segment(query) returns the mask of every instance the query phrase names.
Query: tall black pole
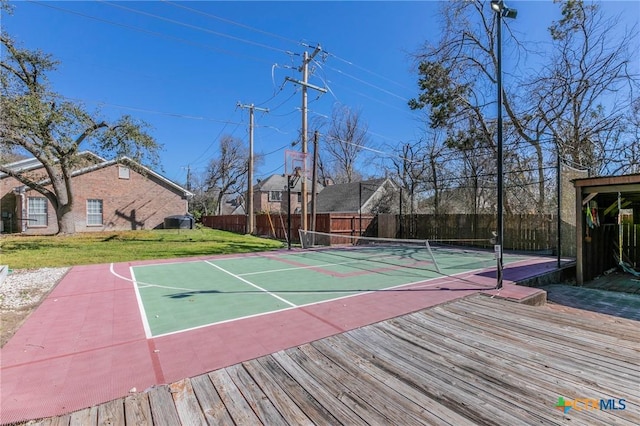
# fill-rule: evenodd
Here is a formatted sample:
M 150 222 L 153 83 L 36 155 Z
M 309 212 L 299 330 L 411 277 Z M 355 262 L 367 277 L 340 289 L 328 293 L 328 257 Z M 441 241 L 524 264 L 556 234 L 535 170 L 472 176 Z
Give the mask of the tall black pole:
M 359 235 L 362 236 L 362 182 L 359 182 Z
M 504 229 L 503 218 L 503 137 L 502 108 L 503 104 L 502 81 L 502 51 L 502 37 L 501 33 L 502 19 L 502 9 L 496 13 L 497 25 L 497 81 L 498 103 L 497 128 L 497 230 L 495 251 L 497 262 L 497 281 L 496 288 L 499 289 L 503 287 L 503 233 Z
M 311 203 L 311 230 L 316 232 L 317 196 L 317 167 L 319 154 L 318 150 L 318 146 L 319 132 L 316 130 L 314 133 L 314 141 L 313 139 L 314 147 L 312 173 Z
M 291 250 L 291 237 L 292 239 L 291 230 L 291 176 L 287 175 L 287 207 L 288 229 L 288 250 Z
M 561 233 L 562 229 L 561 222 L 562 213 L 561 204 L 562 191 L 561 178 L 561 159 L 558 142 L 556 139 L 556 155 L 557 165 L 557 267 L 560 268 L 561 266 Z
M 404 238 L 403 227 L 403 189 L 401 186 L 400 190 L 399 209 L 399 226 L 400 234 L 399 238 Z

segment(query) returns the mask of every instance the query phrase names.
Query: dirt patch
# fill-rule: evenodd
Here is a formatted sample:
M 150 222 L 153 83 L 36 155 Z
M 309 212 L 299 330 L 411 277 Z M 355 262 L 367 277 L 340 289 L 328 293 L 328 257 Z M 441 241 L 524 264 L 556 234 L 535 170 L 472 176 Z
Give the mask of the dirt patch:
M 64 275 L 70 268 L 41 268 L 43 269 L 20 270 L 12 271 L 0 285 L 0 347 L 2 347 L 9 341 L 30 315 L 40 304 Z
M 0 347 L 3 347 L 10 339 L 25 321 L 38 304 L 34 305 L 35 306 L 21 308 L 16 310 L 0 310 L 0 316 L 3 318 L 0 322 Z

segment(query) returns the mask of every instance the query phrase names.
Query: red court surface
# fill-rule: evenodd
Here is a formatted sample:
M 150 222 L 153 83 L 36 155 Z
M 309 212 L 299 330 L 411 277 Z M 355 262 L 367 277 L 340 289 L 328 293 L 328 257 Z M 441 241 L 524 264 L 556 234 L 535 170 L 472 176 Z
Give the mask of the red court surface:
M 397 291 L 379 291 L 219 324 L 150 339 L 146 338 L 133 283 L 111 274 L 109 264 L 73 267 L 2 350 L 0 377 L 0 424 L 63 414 L 125 396 L 131 391 L 142 391 L 154 385 L 169 383 L 248 360 L 373 323 L 419 310 L 478 292 L 475 286 L 454 277 L 443 277 Z M 538 289 L 514 286 L 514 282 L 555 270 L 556 262 L 548 257 L 539 257 L 507 265 L 504 272 L 505 286 L 499 293 L 500 297 L 520 299 L 539 293 Z M 467 280 L 489 286 L 495 283 L 495 271 L 488 270 L 462 275 Z M 129 267 L 153 262 L 116 263 L 113 270 L 121 276 L 130 277 Z M 486 293 L 497 294 L 495 290 Z

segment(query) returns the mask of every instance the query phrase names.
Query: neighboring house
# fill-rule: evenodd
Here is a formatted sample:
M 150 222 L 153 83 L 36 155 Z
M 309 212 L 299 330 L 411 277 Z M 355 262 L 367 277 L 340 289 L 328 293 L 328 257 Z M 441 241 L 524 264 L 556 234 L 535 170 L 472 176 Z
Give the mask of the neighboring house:
M 485 189 L 474 190 L 473 188 L 462 187 L 458 188 L 446 188 L 440 190 L 438 202 L 439 206 L 438 211 L 441 214 L 493 214 L 496 210 L 494 197 L 492 198 L 490 194 L 487 194 Z M 412 213 L 435 214 L 435 200 L 432 195 L 424 199 L 417 199 L 414 206 L 415 211 Z M 405 200 L 406 204 L 403 208 L 403 214 L 411 214 L 410 196 L 405 196 Z
M 254 212 L 274 212 L 287 211 L 288 207 L 287 202 L 287 177 L 283 175 L 274 175 L 259 181 L 254 187 Z M 301 179 L 298 179 L 297 183 L 291 190 L 291 212 L 300 212 L 302 199 L 301 190 Z M 312 184 L 311 180 L 307 179 L 307 193 L 309 198 L 311 196 Z M 319 184 L 317 186 L 317 193 L 322 192 L 323 186 Z
M 319 193 L 317 202 L 316 213 L 381 213 L 396 212 L 398 208 L 400 192 L 397 185 L 387 178 L 380 178 L 365 181 L 331 185 L 327 186 Z
M 221 202 L 220 215 L 246 215 L 244 203 L 244 197 L 239 195 L 224 195 Z
M 157 173 L 125 157 L 117 161 L 108 161 L 90 152 L 84 152 L 79 155 L 83 161 L 72 174 L 75 224 L 77 232 L 87 232 L 162 228 L 167 216 L 186 214 L 188 210 L 187 201 L 193 194 Z M 0 208 L 2 232 L 33 234 L 55 234 L 58 229 L 55 210 L 48 200 L 41 194 L 27 187 L 8 174 L 0 173 Z M 12 170 L 27 172 L 32 176 L 39 178 L 45 186 L 48 179 L 41 164 L 32 158 L 4 165 Z

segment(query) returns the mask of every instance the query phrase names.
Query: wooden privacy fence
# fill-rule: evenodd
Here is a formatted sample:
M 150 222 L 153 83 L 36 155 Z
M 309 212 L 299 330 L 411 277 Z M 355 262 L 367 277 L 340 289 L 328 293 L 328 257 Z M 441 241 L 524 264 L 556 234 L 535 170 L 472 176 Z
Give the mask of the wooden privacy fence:
M 326 213 L 316 215 L 316 231 L 346 235 L 360 235 L 377 236 L 375 229 L 376 216 L 369 214 L 360 215 L 356 213 Z M 286 241 L 289 227 L 286 213 L 277 213 L 270 213 L 256 214 L 256 234 Z M 222 216 L 203 216 L 201 220 L 202 224 L 211 228 L 240 233 L 246 233 L 246 215 L 224 215 Z M 299 242 L 299 235 L 298 231 L 301 227 L 301 214 L 291 214 L 291 242 Z M 311 222 L 311 215 L 308 215 L 308 226 Z
M 416 239 L 465 240 L 476 240 L 473 245 L 484 247 L 491 247 L 490 239 L 496 228 L 496 215 L 471 215 L 467 214 L 435 215 L 426 214 L 414 215 L 378 215 L 350 213 L 330 213 L 316 215 L 316 231 L 348 235 L 362 235 L 378 237 Z M 504 250 L 532 251 L 556 253 L 557 245 L 557 224 L 555 215 L 504 215 Z M 286 213 L 256 214 L 257 235 L 266 236 L 282 240 L 287 240 L 288 224 Z M 204 216 L 201 222 L 207 227 L 241 233 L 246 231 L 246 216 L 231 215 L 227 216 Z M 563 222 L 562 233 L 562 256 L 575 257 L 575 228 Z M 291 218 L 292 242 L 299 242 L 300 214 L 293 214 Z M 312 221 L 309 215 L 308 224 Z
M 398 238 L 407 238 L 449 240 L 478 240 L 473 245 L 488 247 L 492 245 L 490 241 L 496 228 L 496 215 L 447 214 L 443 215 L 419 214 L 421 215 L 404 215 L 399 219 L 398 230 Z M 503 245 L 505 250 L 542 251 L 553 251 L 557 246 L 557 224 L 555 215 L 505 215 Z

